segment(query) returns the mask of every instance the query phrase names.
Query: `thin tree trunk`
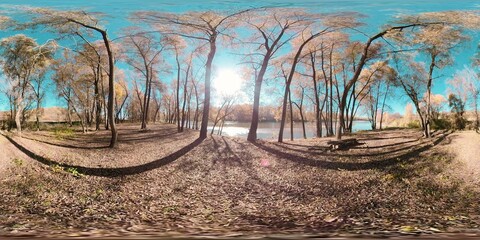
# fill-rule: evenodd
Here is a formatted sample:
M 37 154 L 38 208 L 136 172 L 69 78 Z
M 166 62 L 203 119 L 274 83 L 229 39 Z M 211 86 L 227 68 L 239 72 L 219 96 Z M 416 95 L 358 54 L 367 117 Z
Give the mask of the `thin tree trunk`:
M 106 31 L 101 31 L 103 39 L 107 52 L 108 56 L 109 68 L 109 84 L 108 107 L 108 119 L 110 127 L 111 132 L 111 136 L 110 147 L 112 148 L 117 145 L 118 134 L 115 122 L 114 109 L 114 105 L 115 93 L 114 88 L 115 78 L 114 67 L 115 69 L 114 62 L 114 58 L 113 53 L 111 49 L 109 40 Z
M 176 113 L 177 130 L 178 132 L 182 132 L 182 130 L 180 124 L 180 106 L 179 108 L 180 102 L 180 96 L 179 98 L 180 92 L 180 85 L 181 71 L 179 58 L 177 50 L 176 49 L 175 58 L 177 66 L 177 73 L 176 92 L 176 103 L 175 107 Z
M 185 120 L 185 110 L 187 99 L 187 86 L 189 75 L 191 63 L 189 63 L 187 67 L 186 73 L 183 90 L 184 91 L 183 98 L 182 115 L 181 123 L 180 132 L 183 132 L 184 128 Z
M 316 137 L 321 139 L 322 135 L 322 126 L 320 114 L 320 102 L 317 85 L 317 77 L 315 65 L 315 57 L 313 53 L 311 51 L 310 56 L 310 57 L 312 72 L 312 78 L 314 90 L 315 104 L 315 111 L 316 131 Z M 303 119 L 302 121 L 302 122 L 304 126 Z
M 387 82 L 387 86 L 386 90 L 382 103 L 381 111 L 380 122 L 380 127 L 379 125 L 380 130 L 383 130 L 383 122 L 384 112 L 385 104 L 388 93 L 390 86 L 389 82 L 388 84 Z
M 474 95 L 474 104 L 476 120 L 475 124 L 475 128 L 478 134 L 479 131 L 480 123 L 480 122 L 478 110 L 478 100 L 480 93 L 480 91 L 477 90 Z
M 302 124 L 303 136 L 304 139 L 307 139 L 305 124 L 305 121 L 303 113 L 303 89 L 302 92 L 302 96 L 301 101 L 299 106 L 297 103 L 293 102 L 297 107 L 299 110 L 300 115 Z
M 290 140 L 292 141 L 294 140 L 294 136 L 293 123 L 294 123 L 293 116 L 293 111 L 291 97 L 291 92 L 290 90 L 288 94 L 289 104 L 290 120 Z
M 215 56 L 216 50 L 216 46 L 215 42 L 216 40 L 216 36 L 211 36 L 210 43 L 210 51 L 208 55 L 206 66 L 205 79 L 205 97 L 203 109 L 202 120 L 199 139 L 203 139 L 207 138 L 207 134 L 210 105 L 210 100 L 211 80 L 211 76 L 212 64 Z
M 96 108 L 96 118 L 95 123 L 96 121 L 95 129 L 96 131 L 100 130 L 101 118 L 101 114 L 102 108 L 100 98 L 99 84 L 101 72 L 101 68 L 100 64 L 101 60 L 99 56 L 96 72 L 95 81 L 94 85 L 94 89 Z
M 333 62 L 333 50 L 334 44 L 332 44 L 332 47 L 330 53 L 330 58 L 329 56 L 330 61 L 329 70 L 330 68 L 330 73 L 329 77 L 330 83 L 330 127 L 328 136 L 332 136 L 334 134 L 333 125 L 333 118 L 334 120 L 333 113 Z M 336 122 L 335 125 L 336 127 Z M 336 120 L 336 117 L 335 118 Z
M 22 133 L 21 119 L 21 115 L 23 110 L 22 104 L 23 98 L 19 97 L 16 104 L 17 107 L 15 115 L 15 121 L 18 135 L 21 137 Z
M 431 56 L 431 62 L 429 68 L 429 73 L 427 85 L 427 110 L 425 118 L 425 129 L 424 134 L 426 138 L 430 138 L 431 136 L 430 131 L 431 111 L 431 92 L 433 71 L 435 66 L 435 62 L 436 56 L 437 55 L 433 54 Z
M 305 45 L 312 40 L 317 37 L 322 33 L 320 32 L 315 34 L 314 34 L 304 41 L 300 46 L 297 51 L 293 60 L 291 68 L 286 84 L 283 102 L 282 111 L 282 116 L 281 120 L 279 133 L 278 138 L 278 142 L 283 142 L 283 133 L 285 124 L 286 114 L 286 109 L 288 93 L 290 92 L 290 85 L 293 79 L 293 76 L 295 72 L 296 66 L 298 63 L 298 61 Z

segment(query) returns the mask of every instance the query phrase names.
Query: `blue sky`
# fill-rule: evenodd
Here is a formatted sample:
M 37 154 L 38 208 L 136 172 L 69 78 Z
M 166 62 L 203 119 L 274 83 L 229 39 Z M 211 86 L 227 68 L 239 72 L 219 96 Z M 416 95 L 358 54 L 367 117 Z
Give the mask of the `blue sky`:
M 376 33 L 381 26 L 391 20 L 398 14 L 409 14 L 423 12 L 453 10 L 480 10 L 480 0 L 459 0 L 455 1 L 449 0 L 404 0 L 400 1 L 394 0 L 302 0 L 294 1 L 274 0 L 258 1 L 210 0 L 204 1 L 182 0 L 99 0 L 95 1 L 65 0 L 0 0 L 0 11 L 15 17 L 15 13 L 10 11 L 12 5 L 27 5 L 43 7 L 51 7 L 59 9 L 84 9 L 90 11 L 99 11 L 107 14 L 106 26 L 112 38 L 119 35 L 120 29 L 130 25 L 127 18 L 131 12 L 141 10 L 153 10 L 175 12 L 210 10 L 219 10 L 242 9 L 250 7 L 267 6 L 304 7 L 310 11 L 319 12 L 356 11 L 369 16 L 362 21 L 367 24 L 361 30 L 370 35 Z M 465 65 L 470 65 L 470 59 L 475 53 L 479 38 L 475 36 L 471 42 L 465 44 L 455 55 L 455 65 L 436 72 L 436 78 L 434 83 L 433 92 L 437 94 L 446 94 L 446 83 L 447 79 L 451 77 L 457 69 L 461 69 Z M 228 49 L 220 49 L 219 54 L 214 62 L 217 69 L 228 68 L 237 68 L 235 59 Z M 409 102 L 407 98 L 390 102 L 394 111 L 402 113 L 405 105 Z M 50 90 L 44 105 L 49 106 L 61 105 L 54 92 Z M 26 33 L 41 42 L 51 37 L 43 33 Z M 6 110 L 5 96 L 0 96 L 0 110 Z M 15 34 L 11 32 L 0 32 L 0 38 Z

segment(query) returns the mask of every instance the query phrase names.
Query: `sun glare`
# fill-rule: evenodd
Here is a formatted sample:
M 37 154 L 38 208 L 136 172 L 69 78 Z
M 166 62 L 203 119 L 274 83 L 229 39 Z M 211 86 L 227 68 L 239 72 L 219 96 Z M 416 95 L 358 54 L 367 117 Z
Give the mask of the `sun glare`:
M 213 84 L 216 91 L 221 94 L 229 95 L 236 94 L 241 88 L 243 79 L 241 77 L 235 70 L 231 69 L 221 69 L 216 75 L 214 80 L 214 84 Z

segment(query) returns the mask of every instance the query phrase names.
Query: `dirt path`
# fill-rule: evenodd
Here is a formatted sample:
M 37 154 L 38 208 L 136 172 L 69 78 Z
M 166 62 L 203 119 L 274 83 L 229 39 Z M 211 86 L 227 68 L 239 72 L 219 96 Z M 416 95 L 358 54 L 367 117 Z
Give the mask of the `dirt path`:
M 18 154 L 22 154 L 3 136 L 3 132 L 0 131 L 0 173 L 4 172 L 12 163 L 12 160 L 17 157 Z
M 458 169 L 459 173 L 459 176 L 463 178 L 466 182 L 472 184 L 472 186 L 478 186 L 480 183 L 480 135 L 473 131 L 468 131 L 464 132 L 458 132 L 451 135 L 452 142 L 448 145 L 449 151 L 455 155 L 457 160 L 460 164 Z

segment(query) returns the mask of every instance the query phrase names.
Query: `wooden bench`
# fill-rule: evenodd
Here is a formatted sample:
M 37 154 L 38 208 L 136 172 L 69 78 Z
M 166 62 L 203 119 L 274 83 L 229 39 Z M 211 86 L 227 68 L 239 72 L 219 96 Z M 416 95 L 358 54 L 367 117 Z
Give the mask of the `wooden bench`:
M 345 139 L 341 140 L 329 141 L 326 143 L 330 145 L 330 149 L 335 150 L 343 150 L 348 149 L 354 146 L 362 145 L 363 143 L 358 142 L 357 139 L 353 138 L 351 139 Z

